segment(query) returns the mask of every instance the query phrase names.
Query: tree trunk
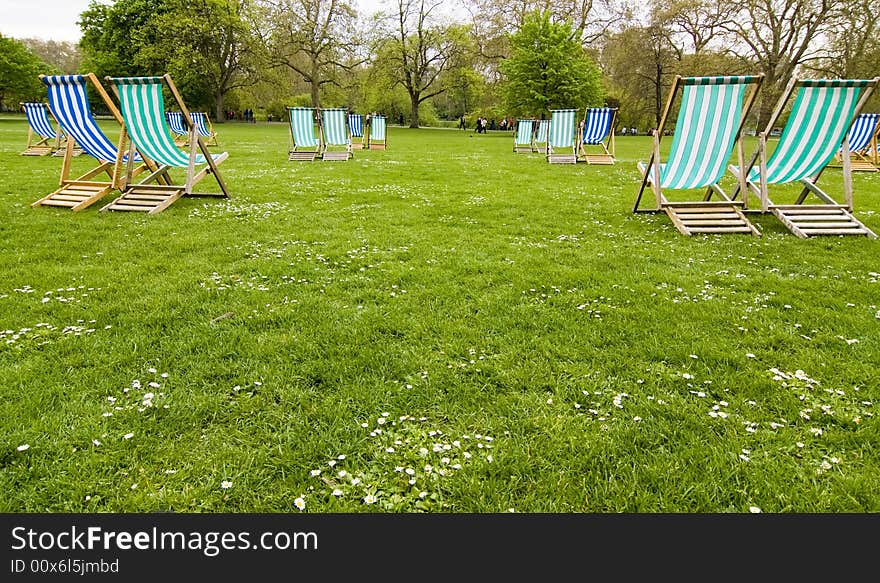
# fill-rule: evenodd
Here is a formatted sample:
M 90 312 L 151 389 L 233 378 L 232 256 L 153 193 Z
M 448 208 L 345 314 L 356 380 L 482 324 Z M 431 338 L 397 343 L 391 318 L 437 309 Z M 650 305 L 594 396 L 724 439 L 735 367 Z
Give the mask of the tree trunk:
M 220 122 L 225 121 L 224 100 L 224 94 L 219 91 L 215 98 L 215 121 Z
M 419 94 L 417 93 L 415 94 L 411 94 L 411 117 L 410 128 L 419 128 L 419 105 L 420 107 Z
M 311 92 L 311 96 L 312 106 L 316 109 L 320 109 L 320 83 L 313 79 L 310 84 Z

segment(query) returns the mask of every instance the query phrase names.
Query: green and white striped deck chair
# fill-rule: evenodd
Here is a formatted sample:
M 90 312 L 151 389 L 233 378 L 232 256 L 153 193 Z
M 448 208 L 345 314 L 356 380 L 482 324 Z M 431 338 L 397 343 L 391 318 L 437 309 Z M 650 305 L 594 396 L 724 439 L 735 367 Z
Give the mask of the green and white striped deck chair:
M 551 115 L 546 157 L 549 163 L 564 163 L 575 164 L 577 160 L 577 145 L 575 139 L 577 110 L 572 108 L 551 110 Z
M 322 150 L 320 131 L 316 131 L 315 124 L 315 109 L 310 107 L 287 107 L 288 112 L 291 146 L 289 150 L 289 161 L 312 161 L 321 154 Z
M 731 165 L 730 170 L 741 183 L 739 190 L 745 193 L 750 190 L 760 197 L 762 211 L 771 211 L 793 233 L 802 238 L 818 235 L 864 235 L 876 239 L 875 234 L 852 215 L 853 199 L 850 153 L 848 131 L 880 80 L 836 79 L 799 80 L 795 78 L 788 85 L 769 120 L 766 130 L 758 134 L 758 148 L 747 165 Z M 842 168 L 845 203 L 840 204 L 816 185 L 827 165 L 842 148 Z M 782 185 L 796 182 L 803 187 L 794 204 L 773 204 L 768 195 L 769 185 Z M 768 158 L 767 137 L 793 95 L 794 101 L 787 122 L 772 153 Z M 803 204 L 810 193 L 819 198 L 820 204 Z
M 516 123 L 516 131 L 513 151 L 516 153 L 529 153 L 534 151 L 534 140 L 535 120 L 531 119 L 519 119 Z
M 542 120 L 536 120 L 535 131 L 535 135 L 533 143 L 533 152 L 540 152 L 546 154 L 549 131 L 550 120 L 540 119 Z
M 105 78 L 112 86 L 119 100 L 121 113 L 132 144 L 141 153 L 161 165 L 157 172 L 165 175 L 170 183 L 162 185 L 140 185 L 130 186 L 115 200 L 100 210 L 104 211 L 137 211 L 154 214 L 162 211 L 182 196 L 230 196 L 217 166 L 228 157 L 228 153 L 211 154 L 191 118 L 188 110 L 170 76 L 166 76 Z M 163 88 L 166 84 L 181 113 L 189 133 L 189 152 L 184 152 L 175 144 L 166 124 Z M 213 174 L 222 193 L 195 193 L 192 188 L 209 174 Z M 174 168 L 185 169 L 185 181 L 181 184 L 174 184 L 168 171 Z
M 764 76 L 744 76 L 675 78 L 658 129 L 652 130 L 653 150 L 648 162 L 639 162 L 637 166 L 643 177 L 632 212 L 640 212 L 639 204 L 646 187 L 650 186 L 654 193 L 656 206 L 646 210 L 665 212 L 679 231 L 686 235 L 701 233 L 744 233 L 759 236 L 759 231 L 746 218 L 741 209 L 747 205 L 747 200 L 737 201 L 727 195 L 718 185 L 735 146 L 737 146 L 737 160 L 743 160 L 742 135 L 745 119 L 753 103 Z M 681 99 L 673 140 L 665 162 L 661 161 L 660 146 L 665 124 L 680 89 Z M 669 202 L 663 190 L 692 191 L 706 189 L 701 201 Z M 712 194 L 717 194 L 721 200 L 711 201 Z
M 322 160 L 327 160 L 346 161 L 352 156 L 352 148 L 347 116 L 347 110 L 343 108 L 323 108 L 321 112 L 322 119 L 321 128 L 323 148 L 322 155 Z
M 387 126 L 386 119 L 383 115 L 375 114 L 371 116 L 369 127 L 368 145 L 370 150 L 383 150 L 387 149 Z

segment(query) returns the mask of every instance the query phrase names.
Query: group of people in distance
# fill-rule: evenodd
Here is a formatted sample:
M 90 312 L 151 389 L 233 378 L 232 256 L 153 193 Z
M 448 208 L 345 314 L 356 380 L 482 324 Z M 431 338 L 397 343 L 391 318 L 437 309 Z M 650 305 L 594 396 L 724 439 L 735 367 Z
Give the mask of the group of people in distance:
M 481 116 L 476 119 L 474 129 L 475 133 L 486 133 L 487 130 L 499 130 L 504 131 L 509 130 L 513 130 L 515 126 L 515 119 L 511 118 L 503 118 L 497 124 L 495 119 L 488 120 L 484 117 Z M 466 129 L 466 124 L 464 116 L 460 116 L 458 128 L 462 130 Z

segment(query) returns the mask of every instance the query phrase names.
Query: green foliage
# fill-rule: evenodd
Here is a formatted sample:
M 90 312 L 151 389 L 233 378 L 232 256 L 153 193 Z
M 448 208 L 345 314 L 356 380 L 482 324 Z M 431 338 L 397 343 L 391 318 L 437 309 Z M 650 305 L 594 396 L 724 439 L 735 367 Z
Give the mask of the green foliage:
M 18 101 L 41 100 L 45 93 L 45 88 L 39 80 L 39 74 L 54 74 L 56 70 L 32 53 L 20 41 L 0 35 L 0 106 L 18 110 Z
M 188 105 L 193 108 L 222 110 L 224 97 L 233 89 L 253 83 L 255 69 L 259 61 L 259 51 L 251 28 L 244 20 L 250 5 L 246 0 L 119 0 L 113 6 L 94 2 L 81 15 L 80 24 L 83 34 L 81 45 L 84 55 L 82 67 L 103 76 L 130 76 L 171 74 Z
M 571 24 L 554 22 L 548 12 L 535 12 L 526 17 L 521 29 L 509 37 L 512 51 L 510 58 L 502 62 L 500 68 L 507 81 L 503 89 L 506 102 L 511 112 L 517 115 L 529 115 L 540 116 L 552 108 L 581 107 L 601 105 L 603 96 L 600 72 L 578 41 L 574 40 Z

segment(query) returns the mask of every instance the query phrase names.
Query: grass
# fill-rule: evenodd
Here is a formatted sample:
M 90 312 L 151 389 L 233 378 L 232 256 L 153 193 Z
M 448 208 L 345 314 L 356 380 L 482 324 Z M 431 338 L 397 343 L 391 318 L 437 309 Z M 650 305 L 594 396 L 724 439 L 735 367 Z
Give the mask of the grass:
M 221 167 L 233 199 L 182 199 L 157 216 L 98 212 L 104 201 L 77 213 L 29 205 L 56 186 L 61 159 L 21 157 L 26 131 L 23 120 L 6 118 L 0 122 L 0 483 L 2 512 L 298 512 L 507 512 L 750 512 L 874 512 L 880 510 L 880 429 L 875 411 L 880 395 L 879 242 L 860 238 L 796 239 L 772 216 L 753 217 L 764 236 L 680 236 L 665 216 L 630 213 L 639 178 L 634 164 L 651 150 L 648 137 L 618 138 L 618 163 L 612 167 L 549 165 L 539 155 L 513 155 L 511 133 L 390 128 L 388 151 L 358 151 L 349 163 L 287 162 L 284 125 L 218 125 L 227 160 Z M 854 177 L 857 217 L 880 231 L 880 176 L 859 174 Z M 828 170 L 821 181 L 835 197 L 841 194 L 840 170 Z M 76 159 L 75 170 L 89 166 L 85 156 Z

